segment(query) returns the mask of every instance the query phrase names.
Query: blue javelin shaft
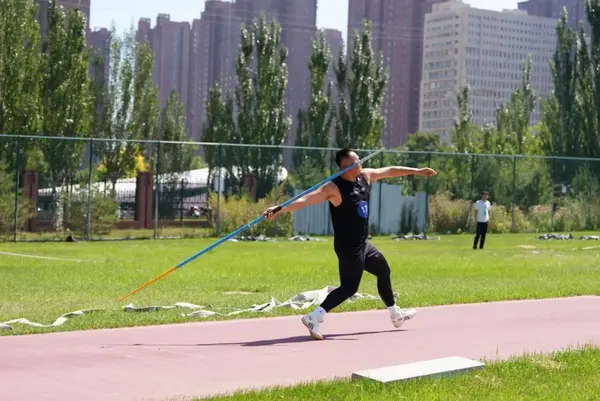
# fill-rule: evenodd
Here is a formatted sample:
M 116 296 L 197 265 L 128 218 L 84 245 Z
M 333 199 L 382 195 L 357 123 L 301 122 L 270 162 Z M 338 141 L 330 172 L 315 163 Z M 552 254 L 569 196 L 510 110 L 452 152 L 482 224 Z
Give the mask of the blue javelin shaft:
M 265 215 L 261 215 L 249 223 L 239 228 L 200 251 L 184 260 L 174 267 L 177 269 L 180 268 L 216 247 L 224 242 L 265 219 Z M 353 164 L 344 169 L 337 172 L 315 185 L 281 204 L 281 209 L 283 209 L 295 201 L 330 181 L 345 173 L 355 167 L 359 163 L 353 163 Z M 373 157 L 383 151 L 383 149 L 379 149 L 360 160 L 361 163 Z

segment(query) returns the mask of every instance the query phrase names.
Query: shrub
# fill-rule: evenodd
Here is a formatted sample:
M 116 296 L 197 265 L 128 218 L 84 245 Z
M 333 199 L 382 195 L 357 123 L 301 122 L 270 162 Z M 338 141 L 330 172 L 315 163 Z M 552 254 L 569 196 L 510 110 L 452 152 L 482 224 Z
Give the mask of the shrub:
M 530 208 L 527 214 L 527 218 L 534 232 L 544 232 L 550 230 L 552 207 L 549 205 L 535 205 Z
M 6 173 L 3 167 L 0 167 L 0 234 L 12 234 L 14 230 L 15 204 L 14 181 L 10 174 Z M 35 215 L 32 204 L 29 198 L 25 197 L 22 188 L 18 192 L 18 218 L 17 231 L 23 231 L 29 220 Z
M 96 189 L 92 189 L 91 208 L 91 235 L 105 235 L 110 234 L 116 223 L 118 218 L 119 205 L 114 198 L 111 191 L 104 192 Z M 86 232 L 87 224 L 88 202 L 88 189 L 84 188 L 74 193 L 62 193 L 62 201 L 68 211 L 68 221 L 75 231 L 82 234 Z
M 448 191 L 443 193 L 430 196 L 429 201 L 429 225 L 432 231 L 438 233 L 448 233 L 455 234 L 466 228 L 468 220 L 468 214 L 471 210 L 469 201 L 461 199 L 452 200 L 451 194 Z
M 491 216 L 489 224 L 489 232 L 494 233 L 507 233 L 512 232 L 513 216 L 512 206 L 508 206 L 493 204 L 491 211 Z M 517 206 L 514 206 L 515 232 L 524 232 L 528 231 L 530 224 L 525 215 Z
M 528 216 L 532 226 L 536 227 L 538 232 L 545 231 L 574 231 L 590 229 L 595 230 L 600 229 L 600 202 L 594 199 L 590 201 L 577 199 L 568 199 L 560 203 L 552 221 L 552 205 L 538 205 L 531 208 Z
M 239 195 L 232 196 L 227 199 L 221 195 L 219 212 L 220 216 L 220 227 L 221 233 L 227 233 L 232 232 L 260 216 L 267 208 L 276 204 L 273 195 L 273 191 L 265 197 L 255 203 L 246 192 Z M 292 215 L 288 213 L 284 213 L 277 217 L 277 223 L 274 221 L 265 220 L 251 227 L 240 235 L 250 235 L 255 236 L 264 235 L 270 237 L 277 235 L 288 236 L 292 235 Z M 214 235 L 216 235 L 216 214 L 218 198 L 216 192 L 209 195 L 210 208 L 214 211 L 213 218 Z M 285 201 L 281 195 L 278 203 Z

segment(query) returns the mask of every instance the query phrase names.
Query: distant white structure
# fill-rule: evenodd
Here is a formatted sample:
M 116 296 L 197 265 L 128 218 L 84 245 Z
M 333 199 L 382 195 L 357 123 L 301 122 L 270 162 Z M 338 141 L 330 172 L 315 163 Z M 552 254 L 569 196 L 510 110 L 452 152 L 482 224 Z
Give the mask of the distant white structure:
M 536 96 L 547 96 L 553 87 L 549 63 L 555 51 L 557 19 L 529 15 L 523 10 L 505 10 L 501 12 L 474 8 L 458 0 L 451 1 L 433 5 L 432 12 L 425 15 L 419 129 L 424 132 L 440 132 L 442 140 L 447 138 L 457 114 L 456 98 L 462 87 L 470 86 L 470 108 L 473 122 L 481 126 L 488 122 L 495 122 L 496 110 L 500 103 L 506 103 L 521 84 L 523 63 L 530 55 L 532 60 L 532 83 Z M 540 120 L 539 105 L 537 105 L 530 123 L 535 124 Z
M 203 168 L 172 174 L 159 174 L 159 180 L 163 183 L 168 179 L 172 179 L 177 182 L 181 182 L 183 180 L 187 183 L 193 184 L 195 188 L 206 186 L 208 182 L 209 172 L 209 168 Z M 136 178 L 117 179 L 115 190 L 117 202 L 122 202 L 130 199 L 136 190 Z M 216 169 L 212 172 L 211 181 L 211 191 L 223 193 L 226 190 L 224 181 L 227 173 L 226 169 L 222 168 L 220 170 Z M 109 180 L 108 182 L 93 182 L 93 188 L 100 191 L 108 190 L 112 190 L 112 184 Z M 281 183 L 288 177 L 288 172 L 284 167 L 280 167 L 278 174 L 278 182 Z M 38 196 L 50 196 L 52 193 L 52 188 L 44 188 L 38 190 Z M 240 171 L 239 168 L 233 168 L 234 173 L 239 175 Z M 60 186 L 57 190 L 57 195 L 65 188 Z M 73 187 L 73 191 L 77 192 L 80 186 L 77 185 Z M 87 190 L 87 185 L 84 185 L 82 189 Z

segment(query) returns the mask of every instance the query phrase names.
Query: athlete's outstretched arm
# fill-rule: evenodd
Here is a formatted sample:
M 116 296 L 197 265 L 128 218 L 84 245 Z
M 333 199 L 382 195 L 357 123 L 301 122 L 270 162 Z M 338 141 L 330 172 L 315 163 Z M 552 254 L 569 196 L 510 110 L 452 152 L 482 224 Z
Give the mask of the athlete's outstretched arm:
M 263 214 L 267 219 L 271 219 L 284 212 L 292 213 L 310 205 L 315 205 L 331 199 L 333 194 L 332 191 L 332 185 L 330 182 L 312 192 L 298 199 L 282 209 L 280 205 L 274 206 L 267 209 Z
M 362 170 L 365 175 L 368 179 L 370 183 L 383 179 L 404 176 L 412 175 L 427 176 L 434 176 L 438 173 L 436 171 L 430 168 L 414 168 L 402 166 L 391 166 L 387 167 L 379 168 L 374 169 L 366 168 Z

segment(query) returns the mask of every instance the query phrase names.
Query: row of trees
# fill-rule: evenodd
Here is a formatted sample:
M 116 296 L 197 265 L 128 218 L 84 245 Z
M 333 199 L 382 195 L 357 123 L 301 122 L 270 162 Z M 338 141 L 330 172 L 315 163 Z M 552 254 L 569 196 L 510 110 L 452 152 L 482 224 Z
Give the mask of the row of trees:
M 236 65 L 236 86 L 229 91 L 216 86 L 211 89 L 206 108 L 207 119 L 201 136 L 204 142 L 267 145 L 271 147 L 206 149 L 206 160 L 211 169 L 220 166 L 227 169 L 229 188 L 240 187 L 243 183 L 238 177 L 253 175 L 256 179 L 258 198 L 272 190 L 277 166 L 281 166 L 282 152 L 275 147 L 283 145 L 292 124 L 291 118 L 286 111 L 286 100 L 288 76 L 287 61 L 287 50 L 281 43 L 281 26 L 275 21 L 267 21 L 263 15 L 249 27 L 242 26 L 241 39 Z M 384 120 L 381 111 L 387 77 L 381 58 L 375 57 L 371 48 L 372 38 L 370 25 L 365 23 L 362 32 L 356 32 L 352 43 L 350 60 L 346 61 L 343 46 L 334 62 L 323 32 L 318 32 L 312 43 L 312 54 L 307 64 L 312 78 L 309 106 L 297 113 L 296 145 L 303 147 L 331 147 L 331 131 L 335 131 L 335 145 L 359 148 L 379 148 Z M 316 177 L 322 178 L 330 163 L 327 152 L 319 151 L 296 150 L 293 155 L 294 165 L 293 186 L 306 187 L 314 184 Z M 336 100 L 333 94 L 333 84 L 325 81 L 332 64 L 336 75 Z M 234 166 L 241 174 L 235 175 Z
M 86 45 L 84 14 L 76 10 L 65 10 L 53 0 L 49 4 L 47 19 L 48 32 L 41 36 L 37 17 L 39 9 L 34 0 L 0 0 L 0 33 L 2 37 L 2 50 L 0 54 L 0 132 L 6 133 L 60 137 L 91 137 L 115 141 L 95 143 L 93 151 L 100 161 L 100 169 L 111 180 L 130 175 L 135 168 L 140 155 L 146 150 L 143 145 L 121 144 L 118 140 L 143 139 L 185 140 L 185 119 L 182 103 L 174 91 L 163 109 L 159 110 L 157 89 L 153 86 L 151 76 L 154 60 L 149 44 L 136 42 L 133 30 L 118 38 L 113 29 L 109 37 L 109 59 L 105 61 L 105 55 L 89 50 Z M 19 145 L 29 166 L 47 171 L 55 185 L 74 176 L 80 167 L 85 143 L 74 141 L 45 140 L 41 141 L 24 141 Z M 4 158 L 15 163 L 15 144 L 5 144 L 3 149 L 10 157 Z M 149 153 L 148 165 L 155 162 L 156 153 Z M 191 155 L 185 154 L 182 164 L 189 165 Z
M 354 33 L 347 60 L 342 46 L 338 55 L 333 56 L 323 33 L 318 31 L 312 42 L 312 53 L 307 63 L 311 76 L 310 100 L 306 108 L 297 113 L 296 145 L 303 147 L 329 147 L 376 148 L 381 146 L 381 137 L 384 121 L 381 111 L 389 72 L 384 69 L 381 54 L 377 57 L 372 50 L 372 33 L 370 24 L 365 22 L 361 30 Z M 268 22 L 262 17 L 247 29 L 243 26 L 240 49 L 236 65 L 237 85 L 231 90 L 223 90 L 217 86 L 212 88 L 207 105 L 207 119 L 202 136 L 204 141 L 277 146 L 283 144 L 292 121 L 285 111 L 285 92 L 287 80 L 286 49 L 280 44 L 280 28 L 276 21 Z M 484 169 L 474 166 L 462 157 L 441 159 L 431 162 L 425 151 L 444 151 L 460 153 L 540 154 L 542 150 L 540 136 L 534 136 L 529 123 L 536 102 L 531 83 L 531 60 L 524 63 L 522 87 L 513 94 L 512 99 L 498 110 L 497 123 L 481 129 L 472 122 L 469 107 L 469 89 L 464 87 L 457 99 L 459 113 L 450 144 L 442 144 L 438 134 L 414 133 L 400 150 L 420 151 L 424 154 L 387 155 L 381 162 L 424 166 L 428 164 L 444 171 L 444 179 L 437 178 L 431 182 L 430 192 L 449 190 L 458 197 L 471 198 L 474 190 L 490 181 L 496 167 L 511 174 L 503 185 L 507 186 L 512 178 L 512 168 L 501 168 L 499 160 L 479 160 Z M 241 180 L 234 180 L 233 167 L 238 166 L 244 175 L 252 173 L 257 177 L 259 197 L 269 192 L 274 182 L 274 168 L 281 163 L 281 152 L 275 148 L 244 148 L 224 147 L 220 150 L 207 148 L 207 162 L 211 168 L 224 167 L 229 171 L 230 183 L 242 185 Z M 297 149 L 293 155 L 294 168 L 290 182 L 294 188 L 307 188 L 319 181 L 334 167 L 328 151 Z M 398 180 L 414 190 L 423 190 L 423 180 L 412 181 Z M 331 68 L 335 73 L 335 82 L 325 82 Z M 532 176 L 531 181 L 541 186 L 544 182 Z
M 33 0 L 0 0 L 0 133 L 40 136 L 40 140 L 3 141 L 0 146 L 1 158 L 10 172 L 24 167 L 40 171 L 43 185 L 51 184 L 53 191 L 53 200 L 58 204 L 57 188 L 87 180 L 87 169 L 81 171 L 83 157 L 88 143 L 83 141 L 44 139 L 44 137 L 84 137 L 108 140 L 94 142 L 91 152 L 100 162 L 93 167 L 98 179 L 112 182 L 113 190 L 117 179 L 134 175 L 137 171 L 160 163 L 162 172 L 175 172 L 188 168 L 194 163 L 196 150 L 188 146 L 166 146 L 158 152 L 139 143 L 121 142 L 128 139 L 182 141 L 186 140 L 184 106 L 174 90 L 163 108 L 159 107 L 158 92 L 151 80 L 154 57 L 147 43 L 136 43 L 133 29 L 120 37 L 111 31 L 108 44 L 108 56 L 87 48 L 84 16 L 79 10 L 66 10 L 54 0 L 49 1 L 47 17 L 47 32 L 41 33 L 38 21 L 38 4 Z

